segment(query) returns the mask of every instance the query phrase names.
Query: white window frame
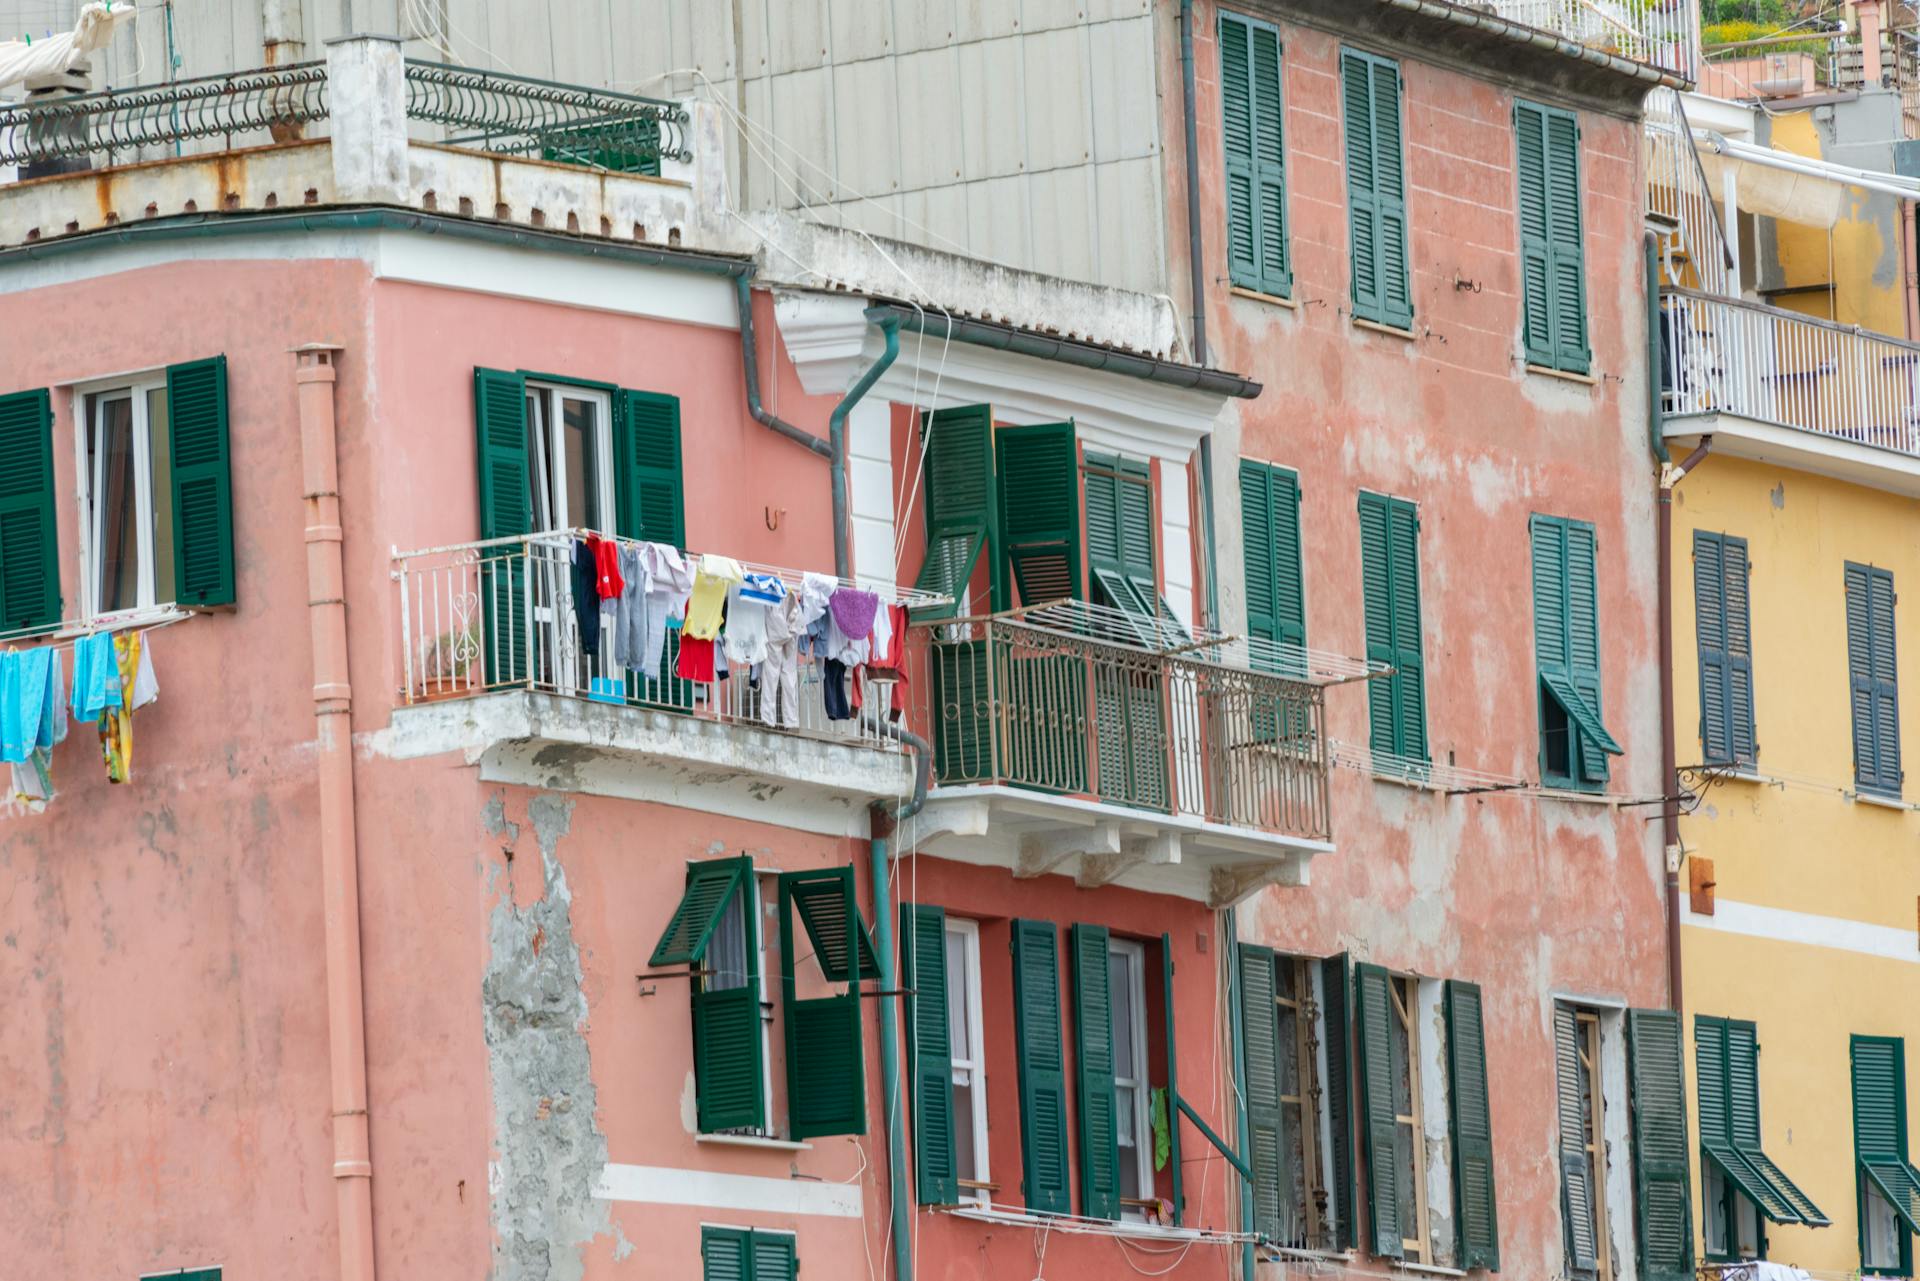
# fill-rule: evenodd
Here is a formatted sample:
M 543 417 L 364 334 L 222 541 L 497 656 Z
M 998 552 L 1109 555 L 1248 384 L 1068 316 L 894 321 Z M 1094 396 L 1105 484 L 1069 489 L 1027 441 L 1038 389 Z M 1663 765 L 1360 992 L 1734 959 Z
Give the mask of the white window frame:
M 565 382 L 528 379 L 525 385 L 527 396 L 539 406 L 537 414 L 529 412 L 529 429 L 537 438 L 537 447 L 527 461 L 531 475 L 552 501 L 555 497 L 563 501 L 568 490 L 564 449 L 553 448 L 553 434 L 562 417 L 562 400 L 572 399 L 595 405 L 595 428 L 592 448 L 604 464 L 597 479 L 595 499 L 602 515 L 601 533 L 614 534 L 615 498 L 611 395 L 605 390 Z M 589 528 L 582 513 L 568 512 L 551 520 L 551 529 Z M 545 459 L 556 459 L 562 474 L 556 477 L 546 475 Z M 537 533 L 542 522 L 537 511 L 531 513 Z
M 974 1200 L 984 1206 L 991 1204 L 991 1190 L 985 1186 L 969 1187 L 965 1183 L 984 1185 L 990 1183 L 986 1082 L 981 984 L 979 922 L 970 919 L 947 916 L 943 934 L 959 937 L 967 970 L 963 980 L 965 1016 L 970 1057 L 951 1059 L 951 1084 L 971 1086 L 971 1117 L 954 1117 L 954 1123 L 971 1125 L 974 1158 L 972 1171 L 956 1169 L 956 1177 L 964 1182 L 958 1191 L 962 1200 Z M 956 977 L 949 973 L 948 982 Z
M 1148 1193 L 1149 1199 L 1155 1185 L 1152 1158 L 1153 1146 L 1150 1113 L 1146 1026 L 1145 968 L 1146 952 L 1143 944 L 1135 940 L 1109 937 L 1109 954 L 1129 957 L 1131 965 L 1131 979 L 1126 996 L 1132 1004 L 1133 1059 L 1139 1075 L 1128 1080 L 1133 1090 L 1134 1146 L 1138 1187 Z M 1122 1218 L 1146 1220 L 1144 1209 L 1123 1205 Z M 1110 1000 L 1118 1001 L 1119 994 L 1110 992 Z M 1116 1075 L 1116 1090 L 1124 1082 Z
M 157 568 L 155 558 L 153 473 L 148 398 L 155 391 L 166 393 L 166 372 L 164 368 L 108 376 L 72 386 L 72 417 L 74 442 L 79 559 L 81 578 L 79 620 L 88 625 L 121 623 L 168 611 L 175 602 L 157 600 Z M 100 482 L 89 459 L 89 446 L 100 427 L 99 416 L 89 411 L 89 402 L 98 397 L 101 409 L 111 400 L 130 399 L 136 537 L 137 601 L 132 607 L 110 610 L 101 608 L 102 541 L 95 527 L 93 499 Z M 96 461 L 104 461 L 104 450 Z

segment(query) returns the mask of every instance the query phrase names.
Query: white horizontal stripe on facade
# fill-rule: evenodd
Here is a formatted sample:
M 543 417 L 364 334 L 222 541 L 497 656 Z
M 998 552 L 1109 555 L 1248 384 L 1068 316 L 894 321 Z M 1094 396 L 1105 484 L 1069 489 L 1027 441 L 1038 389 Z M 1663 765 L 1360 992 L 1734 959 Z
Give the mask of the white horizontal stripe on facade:
M 858 1218 L 863 1214 L 862 1190 L 856 1185 L 725 1173 L 693 1169 L 609 1163 L 603 1167 L 592 1194 L 603 1200 L 794 1215 Z
M 1697 915 L 1683 903 L 1683 923 L 1693 927 L 1747 936 L 1840 950 L 1889 960 L 1920 963 L 1920 936 L 1915 930 L 1863 923 L 1845 919 L 1716 898 L 1713 915 Z

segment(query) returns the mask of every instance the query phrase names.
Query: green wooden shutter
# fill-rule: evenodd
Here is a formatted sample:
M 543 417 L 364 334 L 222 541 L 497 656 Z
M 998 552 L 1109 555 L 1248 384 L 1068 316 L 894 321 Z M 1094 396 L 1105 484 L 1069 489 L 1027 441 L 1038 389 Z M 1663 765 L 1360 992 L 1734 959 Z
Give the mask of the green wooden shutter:
M 1627 1019 L 1634 1169 L 1638 1215 L 1636 1220 L 1640 1270 L 1643 1281 L 1692 1281 L 1694 1270 L 1689 1145 L 1680 1016 L 1669 1010 L 1630 1010 Z
M 1412 502 L 1363 491 L 1359 498 L 1367 658 L 1388 663 L 1396 669 L 1393 676 L 1368 682 L 1371 747 L 1376 756 L 1385 755 L 1424 763 L 1428 755 L 1424 703 L 1424 669 L 1418 555 L 1418 515 Z
M 1576 116 L 1566 111 L 1545 108 L 1546 189 L 1551 229 L 1551 267 L 1550 288 L 1553 312 L 1554 366 L 1564 371 L 1585 374 L 1591 365 L 1585 292 L 1584 248 L 1579 175 L 1579 126 Z
M 1757 758 L 1753 681 L 1753 664 L 1750 607 L 1750 567 L 1746 539 L 1723 535 L 1725 644 L 1728 667 L 1728 718 L 1731 737 L 1732 759 L 1750 763 Z
M 751 858 L 742 856 L 688 864 L 683 896 L 656 945 L 649 962 L 650 966 L 698 964 L 722 916 L 736 893 L 744 892 L 752 873 Z
M 1620 748 L 1603 726 L 1599 634 L 1597 612 L 1597 553 L 1594 527 L 1586 522 L 1565 521 L 1566 576 L 1569 659 L 1572 683 L 1597 728 L 1581 727 L 1580 771 L 1585 782 L 1602 783 L 1608 778 L 1607 753 L 1619 754 Z
M 62 619 L 52 454 L 52 411 L 49 391 L 42 389 L 0 396 L 0 632 L 56 626 Z
M 994 554 L 990 557 L 991 609 L 1009 608 L 1008 589 L 998 561 L 998 509 L 995 481 L 995 443 L 991 406 L 973 405 L 923 414 L 922 430 L 925 437 L 924 506 L 927 522 L 927 554 L 915 587 L 953 598 L 955 605 L 920 611 L 917 616 L 926 619 L 953 617 L 971 579 L 983 548 L 992 546 Z
M 1545 778 L 1544 700 L 1550 697 L 1560 704 L 1571 722 L 1573 782 L 1598 785 L 1608 778 L 1607 754 L 1620 754 L 1621 748 L 1606 728 L 1603 721 L 1597 605 L 1597 560 L 1594 527 L 1584 522 L 1536 514 L 1530 520 L 1537 667 L 1542 701 L 1542 773 Z
M 751 1232 L 751 1254 L 753 1265 L 752 1281 L 797 1281 L 798 1265 L 795 1236 L 790 1233 L 755 1230 Z
M 1527 363 L 1552 368 L 1555 362 L 1550 225 L 1549 213 L 1545 108 L 1517 100 L 1514 109 L 1523 310 L 1523 344 Z
M 745 1229 L 718 1227 L 703 1225 L 701 1238 L 703 1281 L 752 1281 L 751 1233 Z
M 908 1064 L 911 1084 L 915 1185 L 919 1205 L 952 1205 L 959 1201 L 952 1090 L 952 1060 L 948 1006 L 944 912 L 941 907 L 905 902 L 901 906 L 901 974 L 907 997 Z
M 1271 949 L 1243 943 L 1237 949 L 1240 1008 L 1243 1028 L 1244 1092 L 1250 1138 L 1245 1158 L 1253 1171 L 1254 1230 L 1269 1241 L 1282 1241 L 1282 1196 L 1280 1070 L 1281 1047 L 1275 989 L 1274 955 Z
M 1554 1020 L 1559 1162 L 1561 1173 L 1564 1241 L 1569 1270 L 1586 1273 L 1596 1271 L 1598 1248 L 1594 1210 L 1595 1174 L 1587 1152 L 1588 1128 L 1584 1093 L 1579 1068 L 1580 1040 L 1577 1016 L 1571 1007 L 1555 1005 Z
M 477 368 L 474 374 L 480 532 L 481 540 L 517 537 L 531 532 L 532 518 L 528 452 L 525 379 L 518 373 Z M 512 684 L 525 680 L 529 673 L 526 559 L 522 548 L 509 546 L 490 550 L 478 569 L 484 632 L 482 640 L 488 685 Z
M 1713 764 L 1750 763 L 1756 758 L 1753 704 L 1748 552 L 1745 539 L 1697 530 L 1694 537 L 1694 581 L 1701 698 L 1701 738 L 1704 761 Z
M 198 606 L 232 605 L 236 597 L 226 357 L 222 355 L 169 367 L 165 373 L 169 422 L 176 596 L 179 604 Z
M 1058 934 L 1050 922 L 1020 919 L 1011 923 L 1017 1068 L 1023 1152 L 1023 1191 L 1026 1208 L 1033 1213 L 1070 1213 L 1067 1101 L 1060 1020 Z
M 843 983 L 855 980 L 850 968 L 857 956 L 858 979 L 878 979 L 879 969 L 870 931 L 856 909 L 849 915 L 847 905 L 855 902 L 854 870 L 850 865 L 787 875 L 790 896 L 811 943 L 816 962 L 829 982 Z
M 746 983 L 733 988 L 715 989 L 698 977 L 691 999 L 693 1027 L 697 1120 L 703 1134 L 735 1130 L 763 1131 L 766 1127 L 765 1068 L 760 1003 L 761 944 L 750 874 L 738 893 L 743 894 L 746 926 Z
M 626 538 L 667 544 L 679 549 L 686 546 L 680 400 L 675 396 L 623 389 L 615 399 L 614 442 L 616 460 L 616 509 L 617 533 Z
M 1759 1111 L 1757 1029 L 1753 1022 L 1729 1020 L 1725 1024 L 1729 1124 L 1733 1150 L 1747 1170 L 1753 1173 L 1764 1187 L 1755 1201 L 1774 1222 L 1826 1226 L 1829 1219 L 1763 1150 Z
M 1078 450 L 1073 422 L 1000 428 L 996 442 L 1002 561 L 1023 606 L 1082 597 Z
M 1285 205 L 1284 102 L 1281 83 L 1281 44 L 1278 29 L 1264 22 L 1222 12 L 1220 18 L 1223 136 L 1227 165 L 1228 248 L 1232 284 L 1282 297 L 1290 295 L 1291 279 Z
M 1176 1228 L 1184 1224 L 1184 1200 L 1178 1103 L 1179 1085 L 1174 986 L 1174 961 L 1170 934 L 1163 933 L 1161 940 L 1164 1024 L 1163 1028 L 1166 1053 L 1166 1081 L 1169 1151 L 1167 1168 L 1170 1174 L 1173 1222 Z
M 849 932 L 865 929 L 859 920 L 852 867 L 822 871 L 782 873 L 778 888 L 783 1019 L 785 1036 L 789 1123 L 793 1139 L 866 1132 L 866 1097 L 858 983 L 850 983 L 844 993 L 803 999 L 798 996 L 793 915 L 794 894 L 837 884 L 842 903 L 825 933 L 838 936 L 843 975 L 859 951 L 847 942 Z M 816 899 L 815 915 L 828 916 Z
M 1900 752 L 1894 613 L 1895 596 L 1892 575 L 1886 570 L 1848 562 L 1845 567 L 1850 683 L 1857 787 L 1885 795 L 1899 795 L 1903 779 Z
M 1401 1067 L 1394 1062 L 1392 1030 L 1393 1014 L 1388 974 L 1380 965 L 1360 964 L 1354 970 L 1360 1100 L 1361 1160 L 1367 1172 L 1368 1216 L 1372 1231 L 1372 1254 L 1393 1259 L 1402 1257 L 1405 1228 L 1400 1219 L 1393 1084 Z
M 1907 1159 L 1908 1146 L 1903 1038 L 1856 1036 L 1851 1037 L 1852 1092 L 1856 1156 L 1863 1178 L 1881 1191 L 1909 1233 L 1920 1232 L 1920 1174 Z M 1864 1191 L 1858 1218 L 1865 1225 Z
M 1346 148 L 1354 315 L 1401 329 L 1411 327 L 1413 314 L 1409 267 L 1408 223 L 1405 196 L 1400 73 L 1396 62 L 1352 49 L 1342 49 L 1342 93 Z
M 1119 1164 L 1112 1031 L 1113 994 L 1110 989 L 1109 932 L 1104 926 L 1076 924 L 1070 930 L 1074 1002 L 1081 1183 L 1081 1213 L 1088 1218 L 1118 1220 L 1120 1212 Z
M 1328 1121 L 1333 1183 L 1331 1203 L 1336 1249 L 1352 1249 L 1357 1241 L 1352 1092 L 1350 963 L 1346 953 L 1323 959 L 1321 966 Z
M 1460 1267 L 1499 1270 L 1499 1241 L 1488 1079 L 1484 1043 L 1484 1013 L 1481 989 L 1472 983 L 1449 979 L 1445 986 L 1445 1002 L 1456 1218 Z
M 1240 476 L 1249 635 L 1277 645 L 1305 646 L 1303 572 L 1300 536 L 1300 494 L 1297 473 L 1242 458 Z

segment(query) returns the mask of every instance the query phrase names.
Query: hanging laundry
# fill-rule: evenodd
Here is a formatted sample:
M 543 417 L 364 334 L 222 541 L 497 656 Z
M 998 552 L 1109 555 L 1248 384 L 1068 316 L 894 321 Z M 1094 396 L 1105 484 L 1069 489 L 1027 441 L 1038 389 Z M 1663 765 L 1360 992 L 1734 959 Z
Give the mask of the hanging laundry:
M 827 612 L 832 595 L 839 587 L 838 580 L 832 576 L 808 572 L 802 579 L 799 624 L 802 629 L 808 629 Z
M 871 637 L 879 602 L 876 594 L 858 589 L 841 587 L 835 590 L 829 602 L 829 616 L 831 623 L 828 639 L 828 654 L 851 668 L 868 662 L 872 652 Z
M 694 582 L 693 574 L 678 550 L 667 544 L 647 543 L 639 549 L 646 580 L 645 603 L 638 670 L 650 680 L 659 680 L 666 630 L 673 619 L 683 617 Z
M 596 655 L 611 657 L 618 647 L 618 617 L 619 603 L 624 587 L 624 580 L 619 567 L 620 545 L 617 540 L 593 534 L 586 539 L 594 558 L 596 578 L 596 590 L 599 600 L 599 627 L 601 642 Z
M 730 664 L 751 665 L 765 662 L 768 647 L 767 618 L 770 609 L 785 600 L 785 587 L 776 576 L 756 573 L 746 575 L 741 583 L 731 588 L 729 593 L 724 638 L 725 655 Z
M 702 555 L 683 627 L 684 634 L 696 639 L 711 640 L 719 634 L 722 620 L 722 611 L 730 586 L 743 582 L 745 575 L 737 561 L 710 553 Z
M 617 549 L 622 588 L 614 604 L 614 636 L 611 646 L 611 665 L 616 670 L 639 670 L 644 649 L 647 590 L 647 575 L 640 548 L 636 545 L 618 544 Z
M 598 654 L 600 635 L 600 603 L 598 587 L 598 568 L 593 550 L 586 540 L 576 540 L 572 555 L 572 602 L 579 642 L 584 653 Z
M 906 669 L 905 648 L 907 613 L 905 606 L 897 605 L 884 605 L 876 613 L 872 638 L 873 652 L 865 669 L 855 677 L 852 702 L 856 710 L 863 705 L 863 686 L 866 680 L 884 678 L 892 687 L 890 710 L 895 718 L 905 710 L 908 677 Z
M 709 684 L 716 680 L 716 642 L 711 639 L 703 639 L 682 634 L 674 675 L 685 681 Z
M 0 761 L 25 762 L 46 729 L 47 700 L 50 693 L 50 662 L 54 656 L 53 649 L 44 647 L 21 651 L 10 651 L 0 655 Z
M 128 693 L 121 706 L 107 711 L 100 720 L 99 736 L 109 783 L 123 783 L 129 781 L 133 754 L 133 712 L 158 696 L 157 680 L 153 677 L 144 634 L 132 633 L 115 637 L 113 644 L 115 662 L 122 686 Z
M 777 605 L 770 606 L 765 613 L 766 655 L 760 670 L 760 720 L 768 727 L 799 728 L 798 681 L 798 659 L 800 600 L 798 594 L 789 594 Z
M 76 639 L 73 646 L 74 668 L 71 708 L 74 719 L 86 724 L 97 721 L 102 712 L 121 704 L 121 688 L 112 636 L 108 633 L 95 633 Z
M 847 689 L 848 670 L 846 664 L 835 658 L 829 657 L 824 660 L 823 685 L 823 698 L 826 714 L 829 720 L 837 721 L 853 719 L 854 712 L 850 704 Z
M 25 761 L 11 765 L 12 777 L 12 800 L 34 813 L 42 812 L 55 796 L 51 776 L 50 751 L 36 748 Z

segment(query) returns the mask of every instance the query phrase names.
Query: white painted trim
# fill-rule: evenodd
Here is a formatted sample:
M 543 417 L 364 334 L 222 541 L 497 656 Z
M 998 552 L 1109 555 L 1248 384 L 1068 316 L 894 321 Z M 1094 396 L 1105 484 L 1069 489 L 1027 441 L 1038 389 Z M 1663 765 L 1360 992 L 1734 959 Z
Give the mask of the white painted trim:
M 1908 497 L 1920 497 L 1920 457 L 1724 412 L 1671 418 L 1663 425 L 1664 440 L 1685 446 L 1711 434 L 1714 454 L 1748 459 L 1823 476 Z
M 813 1145 L 809 1142 L 784 1140 L 751 1135 L 708 1133 L 696 1134 L 697 1143 L 787 1152 L 812 1150 Z M 756 867 L 756 872 L 762 871 Z
M 974 1166 L 964 1177 L 980 1183 L 991 1182 L 987 1095 L 988 1088 L 984 1047 L 981 960 L 978 921 L 961 917 L 947 916 L 943 928 L 943 948 L 947 933 L 961 938 L 963 956 L 968 968 L 965 978 L 965 1015 L 971 1056 L 966 1060 L 952 1060 L 953 1076 L 964 1070 L 971 1073 L 972 1099 L 971 1115 L 965 1119 L 973 1134 Z M 984 1206 L 990 1204 L 990 1192 L 985 1189 L 961 1188 L 962 1200 L 975 1200 Z
M 1782 942 L 1832 949 L 1894 961 L 1920 964 L 1920 938 L 1913 929 L 1883 926 L 1786 909 L 1749 904 L 1717 896 L 1713 915 L 1697 915 L 1683 902 L 1683 924 L 1697 928 Z
M 696 1169 L 633 1165 L 608 1162 L 595 1182 L 592 1195 L 601 1200 L 789 1215 L 859 1218 L 863 1215 L 863 1197 L 860 1185 L 732 1174 Z

